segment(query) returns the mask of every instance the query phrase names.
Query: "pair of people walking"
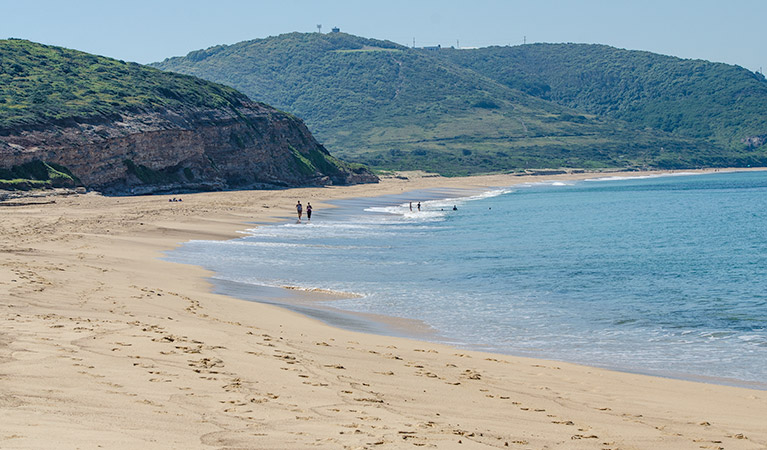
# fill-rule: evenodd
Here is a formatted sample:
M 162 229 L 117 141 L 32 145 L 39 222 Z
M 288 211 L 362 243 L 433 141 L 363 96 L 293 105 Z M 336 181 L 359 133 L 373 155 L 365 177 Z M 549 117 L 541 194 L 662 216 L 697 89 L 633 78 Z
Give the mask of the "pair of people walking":
M 298 201 L 296 207 L 297 214 L 298 216 L 298 221 L 296 222 L 300 223 L 302 219 L 303 213 L 304 208 L 300 201 Z M 312 208 L 311 204 L 307 202 L 306 210 L 307 220 L 308 221 L 312 220 L 311 219 L 312 212 Z

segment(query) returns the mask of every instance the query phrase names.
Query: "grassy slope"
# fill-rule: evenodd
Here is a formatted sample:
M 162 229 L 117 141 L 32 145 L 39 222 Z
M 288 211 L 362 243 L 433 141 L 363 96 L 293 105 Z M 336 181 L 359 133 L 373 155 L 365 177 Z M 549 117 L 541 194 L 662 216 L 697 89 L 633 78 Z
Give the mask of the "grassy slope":
M 80 180 L 65 168 L 54 164 L 50 164 L 39 161 L 34 161 L 9 168 L 0 168 L 0 189 L 9 190 L 28 190 L 44 188 L 71 188 L 80 185 Z
M 570 44 L 533 44 L 513 47 L 491 47 L 468 51 L 443 50 L 440 56 L 463 67 L 472 69 L 505 85 L 571 107 L 597 114 L 621 119 L 638 126 L 654 128 L 679 135 L 705 139 L 730 150 L 744 151 L 743 138 L 767 134 L 767 81 L 764 77 L 737 66 L 698 60 L 688 60 L 639 51 L 629 51 L 602 45 Z
M 638 130 L 619 120 L 581 113 L 507 87 L 497 81 L 423 51 L 406 48 L 390 42 L 371 40 L 345 34 L 291 34 L 192 52 L 185 57 L 167 59 L 155 67 L 195 75 L 236 87 L 250 96 L 295 113 L 304 119 L 319 139 L 343 157 L 380 168 L 420 168 L 448 174 L 461 174 L 542 167 L 588 167 L 695 166 L 697 141 L 650 130 Z
M 22 40 L 0 40 L 0 129 L 74 118 L 83 120 L 93 118 L 110 116 L 124 110 L 150 110 L 183 106 L 207 107 L 216 108 L 237 105 L 248 98 L 233 89 L 188 76 L 177 74 L 170 74 L 142 65 L 120 61 L 64 48 L 44 45 Z

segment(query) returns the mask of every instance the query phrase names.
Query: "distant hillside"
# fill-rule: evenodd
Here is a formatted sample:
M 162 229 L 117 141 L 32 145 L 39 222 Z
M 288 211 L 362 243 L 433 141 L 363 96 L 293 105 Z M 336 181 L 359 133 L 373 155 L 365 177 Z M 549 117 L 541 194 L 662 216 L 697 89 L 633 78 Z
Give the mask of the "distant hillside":
M 736 160 L 718 152 L 714 146 L 700 139 L 630 125 L 622 120 L 574 109 L 522 92 L 469 68 L 461 66 L 436 53 L 412 49 L 389 42 L 362 38 L 342 33 L 292 33 L 274 37 L 209 48 L 153 64 L 161 69 L 194 75 L 235 87 L 253 98 L 267 102 L 302 117 L 319 139 L 341 157 L 380 168 L 423 169 L 450 175 L 538 168 L 578 167 L 590 168 L 613 167 L 639 168 L 656 167 L 694 167 L 703 165 L 736 164 Z
M 446 49 L 437 54 L 446 60 L 473 70 L 506 86 L 589 113 L 621 119 L 637 126 L 653 128 L 682 136 L 706 139 L 725 149 L 748 153 L 749 148 L 763 147 L 753 157 L 762 161 L 767 141 L 767 81 L 764 77 L 737 66 L 698 60 L 688 60 L 640 51 L 629 51 L 602 45 L 572 44 L 533 44 L 513 47 L 491 47 L 467 51 Z
M 128 63 L 72 50 L 19 40 L 0 40 L 0 188 L 21 188 L 77 184 L 120 192 L 144 192 L 185 189 L 215 189 L 262 184 L 286 185 L 342 183 L 376 179 L 370 173 L 338 161 L 317 143 L 300 120 L 261 103 L 256 103 L 234 89 L 189 76 L 164 72 L 134 63 Z

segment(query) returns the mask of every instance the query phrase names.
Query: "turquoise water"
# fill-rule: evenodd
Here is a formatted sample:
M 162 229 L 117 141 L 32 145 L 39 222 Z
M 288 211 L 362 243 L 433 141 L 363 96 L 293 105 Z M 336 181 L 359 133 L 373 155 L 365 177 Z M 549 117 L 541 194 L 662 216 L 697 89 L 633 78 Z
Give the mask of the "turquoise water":
M 244 238 L 225 242 L 193 241 L 173 252 L 169 259 L 201 265 L 216 272 L 216 279 L 244 286 L 298 286 L 360 293 L 360 297 L 332 302 L 335 308 L 417 319 L 436 330 L 435 340 L 469 348 L 575 362 L 621 370 L 767 388 L 767 171 L 570 182 L 544 182 L 501 189 L 463 199 L 427 200 L 445 193 L 415 192 L 410 199 L 401 196 L 340 202 L 336 211 L 316 211 L 312 225 L 289 223 L 256 227 Z M 422 212 L 410 212 L 407 203 L 423 200 Z

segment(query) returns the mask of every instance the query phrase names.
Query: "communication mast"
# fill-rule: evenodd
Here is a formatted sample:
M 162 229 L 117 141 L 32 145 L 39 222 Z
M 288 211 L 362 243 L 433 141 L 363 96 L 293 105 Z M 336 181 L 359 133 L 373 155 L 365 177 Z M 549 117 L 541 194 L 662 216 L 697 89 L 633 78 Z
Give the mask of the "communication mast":
M 321 24 L 317 24 L 316 26 L 318 30 L 318 34 L 319 32 L 321 35 L 321 31 L 322 25 Z

